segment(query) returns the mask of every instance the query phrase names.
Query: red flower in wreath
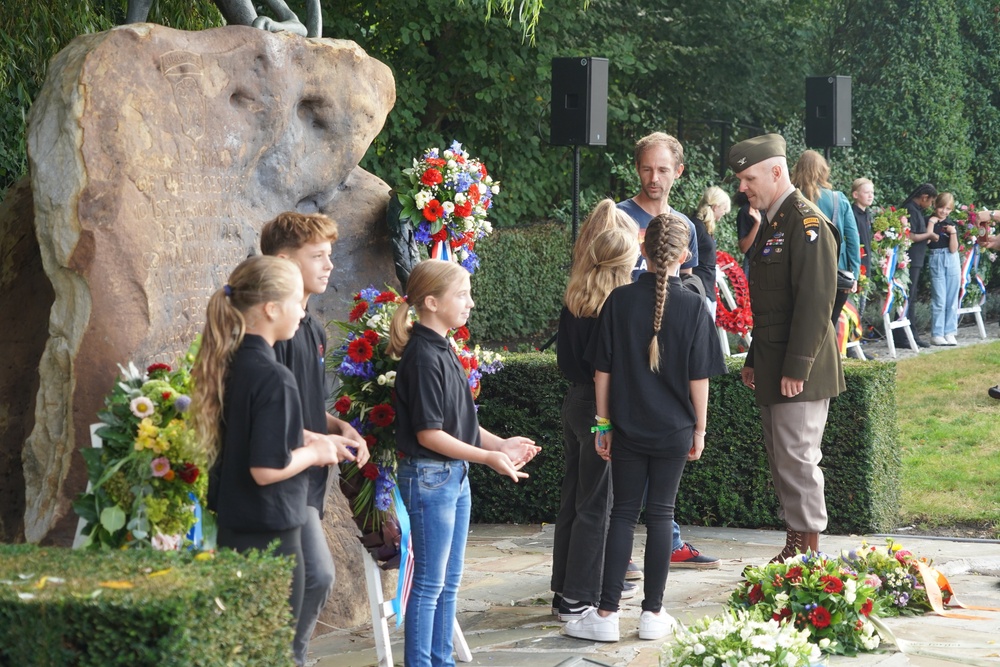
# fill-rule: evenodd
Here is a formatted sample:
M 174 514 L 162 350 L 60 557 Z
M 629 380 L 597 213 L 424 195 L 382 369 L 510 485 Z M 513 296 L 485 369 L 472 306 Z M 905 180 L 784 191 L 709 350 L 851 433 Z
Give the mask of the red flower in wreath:
M 811 623 L 817 628 L 824 628 L 830 626 L 831 617 L 830 612 L 824 607 L 818 606 L 810 612 L 808 616 Z
M 758 583 L 753 585 L 748 594 L 748 598 L 751 604 L 756 604 L 762 601 L 763 597 L 762 586 Z
M 830 575 L 824 575 L 819 580 L 825 584 L 823 590 L 829 593 L 839 593 L 843 592 L 844 584 L 838 577 Z
M 457 217 L 468 217 L 472 215 L 472 204 L 467 199 L 464 203 L 455 205 L 454 214 Z
M 379 343 L 380 337 L 378 333 L 370 329 L 368 329 L 363 332 L 364 339 L 368 341 L 373 347 Z
M 420 179 L 422 184 L 429 187 L 439 184 L 443 181 L 443 177 L 441 173 L 438 169 L 431 167 L 424 171 Z
M 352 402 L 351 397 L 345 394 L 339 397 L 333 406 L 334 410 L 342 415 L 347 413 L 350 409 Z
M 172 370 L 170 365 L 163 363 L 154 363 L 147 367 L 146 371 L 148 375 L 152 375 L 154 373 L 158 371 L 163 371 L 168 373 Z
M 365 301 L 359 301 L 355 307 L 350 311 L 349 316 L 349 321 L 354 322 L 358 321 L 366 312 L 368 308 L 368 303 Z
M 726 300 L 720 296 L 716 286 L 717 307 L 716 318 L 716 326 L 740 336 L 746 335 L 753 325 L 748 286 L 741 265 L 729 254 L 720 250 L 717 254 L 717 266 L 721 268 L 731 286 L 735 307 L 730 311 Z
M 792 615 L 792 611 L 790 607 L 783 607 L 780 611 L 773 614 L 772 619 L 780 623 L 784 620 L 788 618 Z
M 797 583 L 801 582 L 803 571 L 800 566 L 794 566 L 789 568 L 785 575 L 787 580 L 793 583 Z
M 374 436 L 370 434 L 365 434 L 367 435 L 362 436 L 370 450 L 374 448 L 377 444 L 377 440 Z
M 372 358 L 373 352 L 372 344 L 364 337 L 353 340 L 348 346 L 348 355 L 350 359 L 356 363 L 360 363 L 368 361 Z
M 376 465 L 371 463 L 367 463 L 362 467 L 361 471 L 363 476 L 370 480 L 374 480 L 378 478 L 379 473 L 378 469 Z
M 197 466 L 189 462 L 187 462 L 182 465 L 181 469 L 178 474 L 184 483 L 193 484 L 198 479 L 200 472 Z
M 456 341 L 460 342 L 469 340 L 470 336 L 469 329 L 464 325 L 455 330 L 453 337 Z
M 387 427 L 392 423 L 395 417 L 394 409 L 389 404 L 380 404 L 373 407 L 370 413 L 370 418 L 373 424 L 378 427 Z
M 376 304 L 396 302 L 397 295 L 389 291 L 385 291 L 376 296 L 374 300 Z
M 448 235 L 448 231 L 446 227 L 442 226 L 442 228 L 433 234 L 431 236 L 431 240 L 434 242 L 446 241 Z
M 862 606 L 860 610 L 860 613 L 867 617 L 870 615 L 873 610 L 873 602 L 869 597 Z
M 422 212 L 425 219 L 431 222 L 437 221 L 439 219 L 444 216 L 444 209 L 441 203 L 436 199 L 431 199 L 424 208 Z

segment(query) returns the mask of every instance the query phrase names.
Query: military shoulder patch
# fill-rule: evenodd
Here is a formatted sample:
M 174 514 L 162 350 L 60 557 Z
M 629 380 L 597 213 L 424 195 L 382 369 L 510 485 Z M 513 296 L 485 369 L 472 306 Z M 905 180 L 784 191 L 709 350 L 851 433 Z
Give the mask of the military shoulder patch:
M 816 217 L 807 217 L 803 219 L 803 225 L 806 229 L 813 228 L 819 228 L 819 219 Z
M 819 233 L 816 228 L 808 227 L 805 230 L 806 239 L 808 243 L 815 243 L 818 239 Z

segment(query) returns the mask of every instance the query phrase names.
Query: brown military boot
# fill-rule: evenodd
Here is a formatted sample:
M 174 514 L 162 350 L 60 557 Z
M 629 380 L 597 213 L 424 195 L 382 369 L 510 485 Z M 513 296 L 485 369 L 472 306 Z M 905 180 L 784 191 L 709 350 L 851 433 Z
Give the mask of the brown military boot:
M 783 563 L 790 558 L 794 557 L 797 553 L 806 551 L 808 547 L 807 540 L 807 533 L 786 529 L 786 542 L 784 547 L 779 554 L 769 561 L 771 563 Z
M 808 549 L 815 554 L 819 554 L 818 542 L 819 542 L 819 532 L 812 532 L 810 533 L 802 533 L 805 537 L 806 543 Z

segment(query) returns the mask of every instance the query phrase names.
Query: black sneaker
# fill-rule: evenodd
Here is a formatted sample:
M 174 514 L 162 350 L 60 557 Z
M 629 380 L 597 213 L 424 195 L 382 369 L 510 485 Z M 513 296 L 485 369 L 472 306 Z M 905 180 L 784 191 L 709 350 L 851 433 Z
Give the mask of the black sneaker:
M 633 580 L 641 580 L 643 577 L 643 573 L 642 569 L 638 566 L 630 559 L 627 569 L 625 577 L 626 581 Z
M 988 390 L 988 394 L 991 398 L 1000 400 L 1000 385 L 992 387 Z
M 559 607 L 562 603 L 562 597 L 559 593 L 555 593 L 551 605 L 551 613 L 554 617 L 559 615 Z
M 558 609 L 558 617 L 560 621 L 567 622 L 581 619 L 597 606 L 591 602 L 582 601 L 570 604 L 561 598 Z

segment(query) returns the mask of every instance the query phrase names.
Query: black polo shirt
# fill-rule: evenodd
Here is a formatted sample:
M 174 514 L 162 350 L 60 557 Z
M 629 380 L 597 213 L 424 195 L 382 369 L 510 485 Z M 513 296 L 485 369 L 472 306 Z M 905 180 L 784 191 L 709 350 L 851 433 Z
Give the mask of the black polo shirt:
M 274 349 L 277 361 L 291 370 L 295 378 L 300 396 L 304 427 L 311 432 L 327 434 L 327 418 L 326 401 L 328 394 L 325 370 L 325 356 L 327 341 L 325 330 L 319 322 L 311 313 L 307 312 L 293 338 L 289 340 L 276 342 Z M 332 466 L 313 466 L 307 471 L 309 479 L 308 505 L 317 509 L 322 519 L 328 480 Z
M 860 246 L 864 249 L 864 254 L 861 258 L 861 265 L 865 267 L 867 275 L 871 275 L 871 248 L 872 232 L 873 210 L 871 206 L 863 210 L 855 203 L 852 208 L 858 231 Z
M 927 232 L 927 220 L 924 211 L 917 203 L 912 200 L 908 200 L 905 205 L 910 225 L 911 234 L 921 234 Z M 928 240 L 926 240 L 912 243 L 908 251 L 912 266 L 917 267 L 922 267 L 924 263 Z M 911 296 L 915 296 L 916 286 L 911 288 L 912 292 Z
M 286 480 L 265 486 L 257 485 L 250 472 L 251 467 L 282 469 L 290 463 L 292 450 L 303 445 L 301 407 L 296 382 L 290 370 L 277 362 L 273 348 L 261 337 L 247 334 L 231 362 L 225 382 L 222 430 L 222 452 L 210 475 L 209 507 L 216 512 L 219 526 L 238 531 L 257 532 L 288 530 L 305 524 L 308 477 L 306 470 Z
M 938 241 L 928 240 L 927 245 L 927 249 L 949 249 L 950 241 L 950 234 L 944 229 L 948 225 L 955 225 L 957 231 L 957 226 L 954 220 L 950 217 L 940 220 L 934 224 L 933 231 L 939 235 Z
M 645 454 L 680 454 L 691 446 L 696 417 L 690 398 L 690 381 L 722 374 L 726 372 L 718 339 L 702 299 L 682 286 L 679 277 L 670 277 L 669 296 L 658 337 L 661 348 L 661 365 L 655 374 L 649 368 L 648 349 L 653 333 L 652 317 L 655 300 L 656 275 L 646 271 L 635 283 L 617 288 L 611 292 L 601 312 L 597 334 L 587 354 L 595 369 L 610 374 L 609 417 L 614 425 L 614 445 Z
M 705 288 L 706 297 L 714 303 L 716 299 L 716 244 L 712 235 L 708 232 L 704 222 L 693 216 L 691 220 L 695 227 L 698 249 L 698 265 L 693 268 L 693 273 L 700 278 Z
M 576 384 L 593 385 L 594 371 L 593 367 L 585 357 L 590 341 L 597 329 L 598 317 L 574 317 L 564 305 L 561 312 L 557 337 L 557 362 L 559 368 L 568 381 Z
M 419 323 L 414 323 L 410 339 L 398 365 L 395 385 L 397 422 L 396 437 L 398 451 L 408 456 L 446 461 L 452 459 L 421 446 L 417 440 L 417 432 L 424 430 L 442 430 L 466 444 L 481 447 L 481 440 L 475 406 L 464 369 L 447 339 Z

